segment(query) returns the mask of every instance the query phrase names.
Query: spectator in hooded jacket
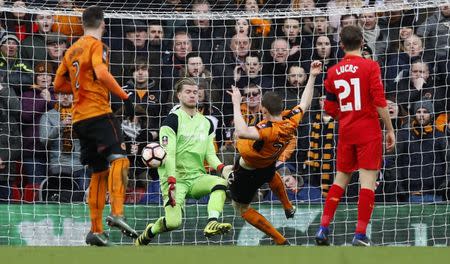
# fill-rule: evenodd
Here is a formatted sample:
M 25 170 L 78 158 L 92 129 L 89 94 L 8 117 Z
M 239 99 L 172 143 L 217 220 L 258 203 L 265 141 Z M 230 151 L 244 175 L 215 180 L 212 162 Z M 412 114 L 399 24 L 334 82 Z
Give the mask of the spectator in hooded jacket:
M 33 72 L 31 68 L 25 63 L 21 60 L 19 52 L 19 46 L 20 42 L 18 38 L 14 35 L 5 32 L 0 38 L 0 73 L 4 76 L 5 80 L 11 87 L 15 89 L 17 94 L 20 95 L 21 91 L 29 87 L 33 82 Z
M 399 130 L 398 137 L 397 154 L 398 182 L 402 190 L 399 194 L 407 195 L 410 202 L 418 202 L 422 203 L 429 202 L 437 202 L 442 201 L 442 197 L 441 193 L 447 184 L 449 176 L 447 172 L 449 156 L 448 151 L 447 142 L 444 134 L 436 130 L 433 124 L 434 107 L 430 100 L 425 100 L 414 103 L 413 112 L 415 115 L 407 129 Z

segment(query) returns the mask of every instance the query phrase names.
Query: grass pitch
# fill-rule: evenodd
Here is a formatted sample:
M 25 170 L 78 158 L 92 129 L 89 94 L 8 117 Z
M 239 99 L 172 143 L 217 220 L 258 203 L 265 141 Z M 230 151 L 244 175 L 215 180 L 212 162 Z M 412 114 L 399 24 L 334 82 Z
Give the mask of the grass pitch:
M 380 247 L 364 248 L 342 247 L 305 247 L 299 246 L 285 247 L 267 246 L 249 247 L 227 246 L 150 246 L 144 247 L 120 246 L 109 248 L 83 247 L 6 247 L 0 247 L 0 255 L 3 263 L 11 264 L 16 263 L 26 264 L 30 263 L 37 264 L 66 264 L 79 263 L 84 264 L 93 263 L 98 264 L 102 263 L 111 264 L 115 263 L 126 264 L 142 263 L 185 264 L 193 263 L 198 264 L 233 264 L 268 263 L 273 264 L 290 263 L 295 264 L 299 263 L 312 264 L 318 263 L 347 264 L 376 264 L 393 263 L 397 264 L 404 263 L 448 263 L 450 256 L 450 248 L 412 247 Z

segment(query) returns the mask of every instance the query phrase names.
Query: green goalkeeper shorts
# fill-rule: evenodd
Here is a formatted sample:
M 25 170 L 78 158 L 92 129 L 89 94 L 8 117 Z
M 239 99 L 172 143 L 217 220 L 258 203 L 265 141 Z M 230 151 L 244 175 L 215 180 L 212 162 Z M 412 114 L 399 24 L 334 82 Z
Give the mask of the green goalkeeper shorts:
M 197 178 L 193 179 L 185 180 L 181 179 L 177 179 L 175 190 L 176 204 L 179 204 L 184 209 L 185 199 L 190 198 L 199 199 L 206 195 L 210 194 L 213 189 L 217 188 L 222 189 L 227 186 L 227 181 L 220 177 L 207 174 L 200 174 Z M 165 207 L 168 203 L 168 182 L 160 182 L 163 199 L 164 205 Z

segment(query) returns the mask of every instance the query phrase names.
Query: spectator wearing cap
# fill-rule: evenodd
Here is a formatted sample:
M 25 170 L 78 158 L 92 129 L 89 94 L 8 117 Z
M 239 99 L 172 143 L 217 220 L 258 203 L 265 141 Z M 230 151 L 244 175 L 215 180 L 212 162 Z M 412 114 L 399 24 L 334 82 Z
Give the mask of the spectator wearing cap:
M 19 58 L 18 50 L 19 48 L 19 39 L 15 35 L 5 32 L 0 38 L 0 48 L 1 52 L 0 57 L 0 72 L 2 72 L 5 77 L 5 82 L 9 83 L 11 87 L 15 89 L 17 94 L 20 94 L 21 90 L 28 86 L 32 84 L 33 80 L 33 73 L 32 69 Z
M 54 23 L 53 16 L 49 13 L 41 13 L 39 14 L 35 14 L 33 18 L 35 23 L 38 27 L 38 31 L 30 35 L 22 41 L 21 46 L 21 55 L 23 59 L 32 60 L 33 64 L 34 63 L 45 60 L 47 57 L 46 45 L 47 46 L 46 40 L 46 36 L 51 30 Z
M 412 108 L 414 116 L 410 123 L 408 128 L 400 130 L 398 134 L 397 155 L 398 179 L 398 183 L 401 188 L 401 194 L 406 195 L 410 202 L 419 202 L 421 203 L 442 201 L 441 192 L 444 190 L 447 183 L 449 181 L 446 168 L 448 168 L 447 162 L 449 158 L 446 139 L 444 134 L 436 130 L 433 123 L 434 108 L 431 100 L 423 100 L 415 103 Z
M 58 66 L 63 59 L 65 53 L 68 48 L 67 37 L 66 35 L 50 32 L 52 33 L 50 33 L 46 35 L 47 53 L 47 61 L 53 64 L 53 69 L 57 69 Z
M 39 183 L 43 181 L 47 174 L 47 152 L 40 140 L 39 131 L 40 119 L 43 114 L 54 107 L 55 99 L 53 93 L 53 81 L 54 69 L 51 63 L 45 62 L 41 62 L 35 65 L 35 73 L 34 84 L 31 89 L 23 92 L 21 100 L 22 106 L 22 111 L 21 120 L 22 124 L 23 146 L 22 152 L 23 162 L 23 173 L 29 177 L 29 183 Z
M 80 16 L 76 16 L 61 14 L 63 15 L 54 15 L 54 23 L 52 27 L 52 31 L 68 36 L 70 42 L 75 37 L 82 36 L 84 32 L 83 30 L 81 18 Z M 75 4 L 73 0 L 58 0 L 57 7 L 69 11 L 82 13 L 82 9 L 78 8 Z
M 137 57 L 149 57 L 148 42 L 148 28 L 146 23 L 140 20 L 130 20 L 124 24 L 123 30 L 124 32 L 124 37 L 122 38 L 120 43 L 112 43 L 111 56 L 111 71 L 120 84 L 125 84 L 126 80 L 127 69 L 133 68 L 133 64 Z
M 80 153 L 81 149 L 79 140 L 73 131 L 72 124 L 72 111 L 73 94 L 63 94 L 55 93 L 56 101 L 54 108 L 44 113 L 40 119 L 39 130 L 39 138 L 41 142 L 49 152 L 49 171 L 48 176 L 59 178 L 63 183 L 64 179 L 71 180 L 75 180 L 80 188 L 86 189 L 86 184 L 89 174 L 80 161 Z

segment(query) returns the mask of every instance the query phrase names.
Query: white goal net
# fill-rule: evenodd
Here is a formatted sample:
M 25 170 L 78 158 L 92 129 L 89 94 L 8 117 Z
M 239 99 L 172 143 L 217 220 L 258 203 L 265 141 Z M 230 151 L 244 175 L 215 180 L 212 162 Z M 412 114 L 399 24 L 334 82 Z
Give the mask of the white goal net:
M 337 122 L 323 112 L 321 106 L 327 69 L 338 62 L 344 54 L 339 45 L 339 30 L 347 24 L 359 25 L 365 35 L 364 56 L 379 62 L 390 112 L 398 142 L 394 152 L 384 154 L 383 166 L 377 183 L 375 208 L 368 232 L 374 243 L 380 245 L 448 246 L 450 237 L 450 209 L 448 205 L 450 180 L 448 148 L 449 125 L 450 45 L 450 5 L 448 1 L 356 0 L 228 0 L 68 1 L 48 0 L 44 1 L 0 1 L 0 245 L 82 245 L 90 226 L 89 211 L 86 200 L 91 172 L 79 162 L 79 143 L 70 124 L 70 97 L 54 93 L 53 82 L 56 70 L 66 49 L 83 34 L 80 15 L 83 9 L 94 4 L 102 6 L 106 13 L 107 28 L 102 40 L 110 49 L 110 70 L 120 85 L 136 91 L 135 106 L 137 119 L 133 122 L 122 121 L 131 167 L 126 196 L 126 217 L 135 230 L 142 231 L 147 223 L 156 220 L 163 212 L 157 171 L 148 169 L 141 161 L 140 152 L 147 143 L 155 141 L 161 123 L 176 103 L 173 86 L 182 77 L 192 77 L 198 82 L 201 93 L 198 109 L 215 124 L 217 154 L 225 164 L 232 164 L 237 156 L 233 143 L 232 100 L 226 92 L 233 85 L 239 87 L 244 95 L 242 109 L 247 122 L 254 125 L 261 117 L 259 102 L 264 91 L 274 91 L 282 97 L 286 109 L 298 104 L 308 76 L 311 60 L 321 60 L 324 72 L 317 78 L 312 106 L 298 129 L 297 139 L 280 158 L 278 170 L 282 175 L 290 198 L 297 208 L 295 219 L 286 220 L 278 198 L 265 185 L 255 197 L 252 205 L 295 245 L 313 245 L 315 232 L 319 226 L 323 203 L 334 178 L 337 135 Z M 223 219 L 233 224 L 233 233 L 208 240 L 202 234 L 207 218 L 206 197 L 199 200 L 187 200 L 182 228 L 160 236 L 153 242 L 161 244 L 223 244 L 254 245 L 271 244 L 270 239 L 237 216 L 227 199 Z M 331 225 L 333 244 L 344 245 L 350 243 L 356 222 L 358 178 L 355 173 Z M 110 235 L 114 242 L 128 244 L 133 242 L 112 229 Z M 112 108 L 121 121 L 121 102 L 112 95 Z

